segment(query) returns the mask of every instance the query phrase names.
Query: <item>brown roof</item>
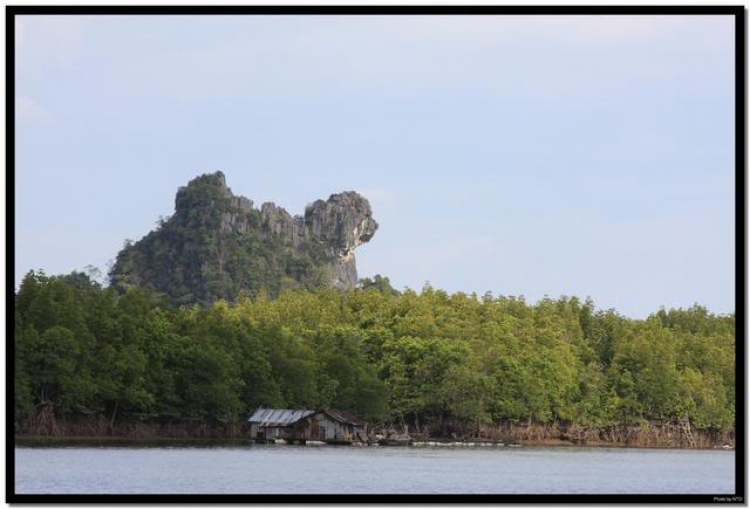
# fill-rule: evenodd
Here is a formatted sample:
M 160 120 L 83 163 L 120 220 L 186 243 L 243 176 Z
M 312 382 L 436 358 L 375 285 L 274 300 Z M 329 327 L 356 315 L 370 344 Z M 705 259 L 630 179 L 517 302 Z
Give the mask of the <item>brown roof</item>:
M 339 422 L 359 427 L 365 425 L 367 422 L 351 414 L 339 410 L 328 408 L 324 408 L 314 413 L 324 413 L 333 419 Z

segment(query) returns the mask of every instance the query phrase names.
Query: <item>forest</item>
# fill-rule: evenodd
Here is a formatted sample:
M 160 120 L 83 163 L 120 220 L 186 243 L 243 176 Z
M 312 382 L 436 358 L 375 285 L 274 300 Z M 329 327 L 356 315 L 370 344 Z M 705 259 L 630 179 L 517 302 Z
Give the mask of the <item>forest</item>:
M 687 420 L 697 429 L 733 430 L 735 421 L 735 315 L 715 315 L 699 305 L 686 309 L 657 310 L 646 319 L 632 319 L 575 297 L 545 298 L 531 305 L 521 297 L 448 293 L 425 284 L 421 291 L 394 291 L 387 278 L 364 279 L 356 290 L 342 291 L 329 288 L 284 290 L 273 299 L 261 291 L 256 294 L 241 293 L 233 303 L 219 300 L 210 305 L 172 306 L 164 296 L 133 286 L 124 291 L 100 284 L 82 272 L 55 277 L 32 271 L 25 276 L 14 299 L 15 430 L 20 434 L 34 434 L 41 415 L 61 419 L 84 415 L 102 416 L 113 425 L 122 420 L 152 420 L 164 416 L 208 422 L 242 423 L 256 407 L 303 408 L 333 407 L 353 413 L 373 423 L 407 423 L 414 429 L 443 433 L 447 423 L 462 423 L 466 427 L 507 423 L 571 423 L 581 426 L 643 425 Z

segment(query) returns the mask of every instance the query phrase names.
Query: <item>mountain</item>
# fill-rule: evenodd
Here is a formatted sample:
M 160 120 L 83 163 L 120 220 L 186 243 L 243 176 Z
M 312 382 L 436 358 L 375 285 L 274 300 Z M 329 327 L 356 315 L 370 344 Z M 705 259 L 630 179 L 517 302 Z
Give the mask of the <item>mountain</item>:
M 372 238 L 378 227 L 367 199 L 352 191 L 332 195 L 326 200 L 318 200 L 307 206 L 303 216 L 291 216 L 286 210 L 271 203 L 263 203 L 258 210 L 248 198 L 233 195 L 222 172 L 200 175 L 178 190 L 175 201 L 175 214 L 161 222 L 157 228 L 135 243 L 128 242 L 118 255 L 109 275 L 112 284 L 121 289 L 131 286 L 145 286 L 167 295 L 172 304 L 210 303 L 219 299 L 234 300 L 242 289 L 254 295 L 263 289 L 273 296 L 285 288 L 329 286 L 343 290 L 354 288 L 358 282 L 354 249 Z

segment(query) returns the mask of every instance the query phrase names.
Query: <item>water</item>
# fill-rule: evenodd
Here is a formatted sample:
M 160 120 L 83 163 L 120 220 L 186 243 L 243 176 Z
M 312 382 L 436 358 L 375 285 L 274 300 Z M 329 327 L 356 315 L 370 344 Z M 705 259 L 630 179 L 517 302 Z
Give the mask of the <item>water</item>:
M 477 449 L 269 446 L 252 445 L 229 447 L 72 447 L 16 448 L 16 492 L 32 494 L 51 493 L 104 494 L 196 494 L 345 493 L 438 494 L 449 493 L 472 494 L 535 494 L 554 493 L 643 494 L 666 493 L 689 494 L 725 494 L 734 492 L 734 451 L 716 451 L 541 447 Z

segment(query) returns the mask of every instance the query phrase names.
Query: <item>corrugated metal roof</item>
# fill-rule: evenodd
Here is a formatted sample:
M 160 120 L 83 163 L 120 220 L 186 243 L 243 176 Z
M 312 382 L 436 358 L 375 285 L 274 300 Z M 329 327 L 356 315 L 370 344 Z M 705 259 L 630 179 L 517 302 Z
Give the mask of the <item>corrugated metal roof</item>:
M 258 423 L 262 426 L 284 426 L 289 425 L 313 413 L 313 410 L 272 409 L 266 409 L 262 407 L 258 409 L 249 417 L 248 422 Z

